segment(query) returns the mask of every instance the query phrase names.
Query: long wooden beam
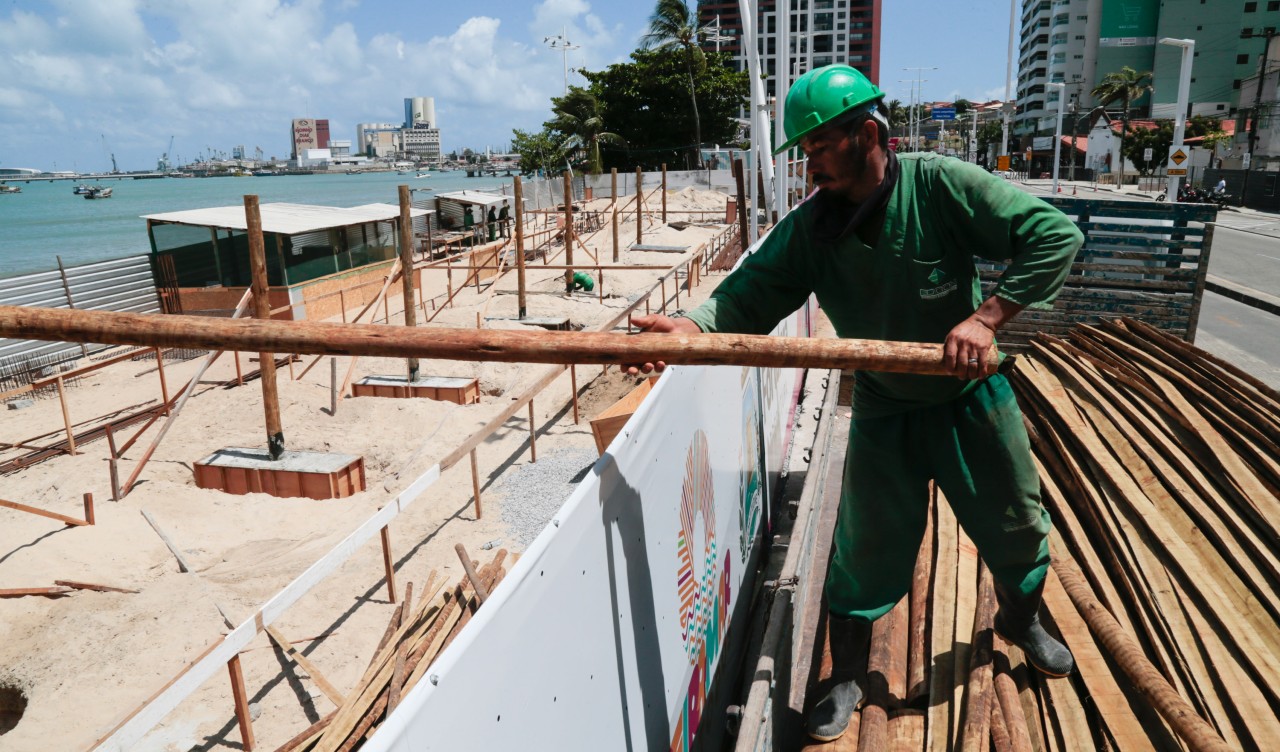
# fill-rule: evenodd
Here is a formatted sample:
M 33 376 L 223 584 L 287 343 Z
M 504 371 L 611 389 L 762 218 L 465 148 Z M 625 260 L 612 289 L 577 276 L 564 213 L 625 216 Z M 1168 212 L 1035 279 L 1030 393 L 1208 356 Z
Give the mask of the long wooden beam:
M 0 306 L 0 336 L 6 338 L 193 348 L 402 358 L 417 357 L 465 361 L 570 364 L 634 364 L 662 360 L 669 364 L 842 369 L 945 375 L 942 344 L 890 342 L 852 339 L 818 339 L 736 334 L 626 334 L 603 332 L 580 332 L 406 328 L 359 324 L 232 319 L 6 306 Z M 995 366 L 995 349 L 989 355 L 990 365 Z

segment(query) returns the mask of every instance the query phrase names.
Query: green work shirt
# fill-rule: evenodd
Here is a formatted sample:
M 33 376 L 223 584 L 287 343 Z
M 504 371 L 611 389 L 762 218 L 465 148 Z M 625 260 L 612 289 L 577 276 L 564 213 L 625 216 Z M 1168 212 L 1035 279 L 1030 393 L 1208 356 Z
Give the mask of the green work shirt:
M 994 294 L 1022 306 L 1049 309 L 1084 238 L 1071 220 L 1051 205 L 970 164 L 951 158 L 922 153 L 898 156 L 900 175 L 883 211 L 883 222 L 872 246 L 852 230 L 836 238 L 821 238 L 814 231 L 814 216 L 820 201 L 807 200 L 780 221 L 749 257 L 716 288 L 709 300 L 687 315 L 704 331 L 765 334 L 814 293 L 841 338 L 941 343 L 955 326 L 974 312 L 981 302 L 981 288 L 973 257 L 1009 262 Z M 857 379 L 854 398 L 854 417 L 877 417 L 948 402 L 971 389 L 975 383 L 950 377 L 863 371 Z

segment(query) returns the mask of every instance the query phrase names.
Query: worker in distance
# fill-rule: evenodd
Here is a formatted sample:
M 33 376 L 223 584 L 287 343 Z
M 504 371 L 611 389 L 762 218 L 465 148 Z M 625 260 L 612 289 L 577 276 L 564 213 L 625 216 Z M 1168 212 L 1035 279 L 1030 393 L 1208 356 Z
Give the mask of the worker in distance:
M 885 94 L 858 70 L 834 64 L 804 73 L 789 90 L 783 115 L 787 139 L 775 153 L 800 148 L 817 191 L 777 224 L 752 255 L 722 282 L 705 303 L 681 317 L 635 316 L 631 322 L 645 332 L 766 334 L 814 293 L 841 338 L 944 343 L 946 376 L 858 372 L 844 478 L 826 590 L 833 677 L 829 693 L 813 706 L 806 723 L 809 735 L 823 742 L 841 737 L 864 697 L 864 677 L 872 624 L 908 593 L 928 513 L 928 483 L 935 480 L 993 575 L 998 606 L 996 633 L 1021 648 L 1035 667 L 1049 676 L 1066 676 L 1075 668 L 1071 652 L 1042 628 L 1037 614 L 1050 561 L 1048 539 L 1051 528 L 1022 416 L 1009 383 L 987 357 L 999 329 L 1025 307 L 1051 308 L 1084 236 L 1059 210 L 973 165 L 929 152 L 897 155 L 888 148 L 888 126 L 880 107 Z M 973 256 L 1009 263 L 993 294 L 983 300 Z M 632 373 L 664 367 L 658 362 L 630 368 Z

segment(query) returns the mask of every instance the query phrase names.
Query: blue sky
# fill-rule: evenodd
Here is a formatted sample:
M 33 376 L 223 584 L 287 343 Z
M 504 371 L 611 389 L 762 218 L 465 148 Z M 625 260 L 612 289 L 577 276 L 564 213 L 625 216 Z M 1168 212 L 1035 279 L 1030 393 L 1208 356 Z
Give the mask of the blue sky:
M 108 170 L 113 152 L 122 170 L 152 169 L 173 137 L 173 155 L 184 161 L 242 144 L 250 155 L 259 146 L 266 156 L 287 157 L 289 120 L 296 117 L 328 118 L 334 138 L 354 139 L 357 122 L 401 122 L 406 96 L 434 96 L 445 149 L 505 147 L 514 128 L 536 131 L 548 116 L 549 98 L 564 91 L 563 53 L 543 41 L 562 33 L 577 48 L 568 51 L 568 67 L 596 69 L 625 60 L 644 32 L 652 0 L 477 0 L 469 2 L 366 0 L 0 0 L 0 166 L 89 171 Z M 1007 0 L 884 0 L 882 85 L 892 98 L 909 99 L 908 66 L 939 66 L 925 73 L 924 99 L 1002 97 L 1009 7 Z M 583 79 L 570 72 L 570 84 Z

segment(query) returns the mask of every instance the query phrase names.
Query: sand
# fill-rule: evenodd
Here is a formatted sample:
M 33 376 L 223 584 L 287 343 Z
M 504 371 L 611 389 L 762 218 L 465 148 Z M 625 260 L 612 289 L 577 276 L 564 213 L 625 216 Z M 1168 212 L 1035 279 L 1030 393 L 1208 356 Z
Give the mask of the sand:
M 87 749 L 227 632 L 215 602 L 238 624 L 498 412 L 550 366 L 423 361 L 424 375 L 480 377 L 482 403 L 466 407 L 423 399 L 344 399 L 330 415 L 330 370 L 326 361 L 296 382 L 281 368 L 278 389 L 287 448 L 362 455 L 368 476 L 368 490 L 348 499 L 321 501 L 254 494 L 238 496 L 194 487 L 192 463 L 222 447 L 265 447 L 261 387 L 256 380 L 234 388 L 235 369 L 228 353 L 211 368 L 126 499 L 111 502 L 106 441 L 91 442 L 76 456 L 62 455 L 0 479 L 0 498 L 72 516 L 83 516 L 82 493 L 95 495 L 96 526 L 71 528 L 41 517 L 0 508 L 0 588 L 49 586 L 61 578 L 138 589 L 136 594 L 77 591 L 65 597 L 0 599 L 0 750 Z M 522 410 L 478 447 L 483 517 L 477 521 L 468 462 L 452 468 L 389 528 L 399 590 L 410 580 L 420 587 L 433 568 L 454 582 L 462 575 L 453 545 L 461 542 L 476 559 L 488 560 L 487 541 L 518 552 L 521 536 L 503 523 L 500 476 L 529 462 L 527 417 Z M 329 681 L 345 693 L 357 682 L 391 614 L 380 549 L 375 537 L 274 624 L 290 640 L 323 636 L 299 645 Z M 241 656 L 259 749 L 273 749 L 334 708 L 312 680 L 260 635 Z M 578 368 L 581 422 L 574 425 L 567 372 L 535 399 L 539 458 L 575 452 L 589 460 L 595 449 L 588 420 L 632 388 L 637 380 L 592 365 Z M 241 748 L 227 675 L 222 671 L 186 699 L 138 748 L 160 750 Z M 659 276 L 658 271 L 606 274 L 603 304 L 594 293 L 563 296 L 563 274 L 537 268 L 535 261 L 528 274 L 531 316 L 565 316 L 589 329 L 617 315 Z M 81 378 L 68 389 L 67 403 L 73 421 L 88 427 L 113 413 L 161 402 L 154 358 L 114 365 Z M 62 413 L 55 392 L 23 410 L 0 410 L 0 442 L 61 439 Z M 464 291 L 434 324 L 474 327 L 477 311 L 494 318 L 517 316 L 515 290 L 514 272 L 492 289 Z M 725 228 L 721 225 L 677 229 L 655 223 L 645 231 L 645 244 L 698 246 Z M 724 209 L 724 194 L 687 189 L 668 193 L 668 209 Z M 140 511 L 147 510 L 183 552 L 195 571 L 185 575 Z M 22 691 L 28 704 L 16 726 L 5 732 L 4 686 Z M 621 263 L 673 265 L 689 254 L 622 251 Z M 203 359 L 165 361 L 170 391 L 187 382 Z M 404 361 L 360 359 L 354 375 L 399 375 Z M 120 471 L 126 477 L 160 428 L 156 423 L 128 450 Z M 590 241 L 603 263 L 611 263 L 612 243 L 607 223 Z M 428 275 L 426 290 L 444 300 L 445 274 Z M 717 274 L 691 292 L 696 303 L 713 290 Z M 620 224 L 622 248 L 634 243 L 635 225 Z M 391 299 L 392 321 L 399 321 L 400 297 Z M 513 321 L 493 320 L 490 327 L 522 327 Z M 587 208 L 603 210 L 609 202 L 597 199 Z M 121 431 L 119 444 L 139 430 Z M 241 354 L 246 372 L 257 367 Z

